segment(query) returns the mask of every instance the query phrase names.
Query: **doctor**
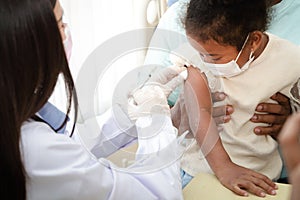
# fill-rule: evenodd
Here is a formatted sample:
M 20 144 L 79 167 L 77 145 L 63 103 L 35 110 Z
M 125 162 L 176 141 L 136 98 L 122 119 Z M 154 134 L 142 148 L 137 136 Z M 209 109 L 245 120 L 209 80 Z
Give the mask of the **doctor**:
M 0 0 L 0 35 L 0 91 L 3 98 L 0 98 L 0 118 L 1 124 L 0 133 L 0 151 L 1 195 L 15 199 L 169 199 L 182 199 L 178 163 L 175 161 L 157 170 L 149 170 L 148 166 L 151 162 L 156 161 L 156 156 L 140 157 L 144 160 L 135 167 L 127 171 L 119 169 L 105 159 L 98 159 L 80 144 L 64 134 L 58 134 L 46 123 L 37 119 L 35 113 L 40 110 L 47 101 L 55 86 L 58 74 L 62 73 L 64 77 L 68 96 L 69 108 L 72 101 L 76 106 L 76 96 L 73 92 L 74 84 L 69 69 L 57 23 L 49 0 Z M 170 91 L 181 79 L 178 75 L 183 69 L 177 68 L 173 70 L 167 70 L 151 80 L 156 86 L 147 85 L 133 93 L 133 103 L 129 103 L 130 116 L 136 116 L 136 125 L 137 135 L 148 136 L 147 125 L 158 116 L 166 122 L 160 128 L 160 132 L 152 137 L 139 137 L 139 155 L 160 151 L 165 147 L 171 147 L 171 151 L 177 148 L 176 131 L 171 123 L 166 97 Z M 160 106 L 162 112 L 155 115 L 150 111 L 153 105 Z M 151 94 L 151 98 L 147 99 L 144 94 Z M 176 153 L 168 155 L 176 157 Z M 139 115 L 140 111 L 144 115 Z

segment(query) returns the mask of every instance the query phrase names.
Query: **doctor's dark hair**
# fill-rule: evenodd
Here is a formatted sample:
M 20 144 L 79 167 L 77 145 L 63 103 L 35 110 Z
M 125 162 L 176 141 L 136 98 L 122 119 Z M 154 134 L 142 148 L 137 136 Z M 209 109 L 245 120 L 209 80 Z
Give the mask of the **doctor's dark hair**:
M 1 159 L 0 170 L 1 181 L 0 186 L 1 196 L 8 197 L 11 199 L 26 199 L 26 180 L 30 181 L 25 171 L 22 158 L 26 157 L 26 151 L 23 151 L 23 145 L 21 141 L 21 130 L 22 124 L 26 123 L 45 104 L 52 93 L 56 84 L 58 75 L 62 73 L 64 77 L 68 99 L 68 113 L 74 97 L 75 110 L 77 110 L 77 103 L 74 85 L 68 65 L 61 37 L 53 11 L 53 7 L 48 0 L 0 0 L 0 70 L 0 90 L 1 94 L 0 103 L 0 161 Z
M 57 0 L 49 0 L 53 8 L 55 7 Z
M 234 46 L 240 51 L 248 34 L 257 30 L 262 32 L 266 30 L 269 22 L 269 13 L 266 1 L 262 0 L 191 0 L 187 9 L 187 14 L 184 22 L 187 35 L 191 36 L 193 39 L 205 42 L 210 39 L 214 40 L 220 44 Z

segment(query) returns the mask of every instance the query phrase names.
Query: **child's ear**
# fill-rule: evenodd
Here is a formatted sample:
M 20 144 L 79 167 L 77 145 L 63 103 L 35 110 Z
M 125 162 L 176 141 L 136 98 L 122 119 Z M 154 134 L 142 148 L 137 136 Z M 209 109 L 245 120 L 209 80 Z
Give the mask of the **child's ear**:
M 250 33 L 250 42 L 251 48 L 254 52 L 261 46 L 263 38 L 264 33 L 260 31 L 254 31 Z

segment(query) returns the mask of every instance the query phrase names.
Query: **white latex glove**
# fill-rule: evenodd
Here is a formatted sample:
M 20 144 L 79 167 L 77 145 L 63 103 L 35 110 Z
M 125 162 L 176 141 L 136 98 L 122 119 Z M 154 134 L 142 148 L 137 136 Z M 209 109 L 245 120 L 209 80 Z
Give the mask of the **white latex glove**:
M 129 95 L 128 104 L 128 114 L 131 120 L 135 120 L 140 117 L 148 116 L 154 114 L 161 114 L 165 115 L 170 116 L 170 109 L 167 102 L 167 98 L 174 89 L 180 84 L 182 84 L 185 79 L 185 75 L 180 76 L 179 74 L 187 70 L 185 67 L 172 66 L 164 69 L 160 72 L 155 74 L 140 88 L 136 89 Z
M 178 66 L 184 66 L 184 65 L 188 66 L 192 65 L 191 62 L 190 62 L 187 60 L 174 54 L 170 54 L 169 58 L 172 64 L 173 62 L 173 65 Z

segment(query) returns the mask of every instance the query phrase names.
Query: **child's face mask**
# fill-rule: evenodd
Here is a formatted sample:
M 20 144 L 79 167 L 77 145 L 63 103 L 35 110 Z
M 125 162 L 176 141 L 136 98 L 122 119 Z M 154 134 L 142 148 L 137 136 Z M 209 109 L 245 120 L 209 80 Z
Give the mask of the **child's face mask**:
M 213 75 L 220 77 L 225 77 L 227 78 L 239 75 L 240 74 L 249 68 L 250 63 L 254 60 L 253 50 L 251 53 L 250 53 L 248 61 L 241 67 L 237 64 L 237 60 L 239 59 L 240 55 L 243 50 L 246 43 L 249 37 L 249 35 L 248 35 L 241 49 L 236 58 L 236 59 L 224 64 L 222 64 L 208 63 L 203 61 L 203 63 L 208 70 L 212 72 Z

